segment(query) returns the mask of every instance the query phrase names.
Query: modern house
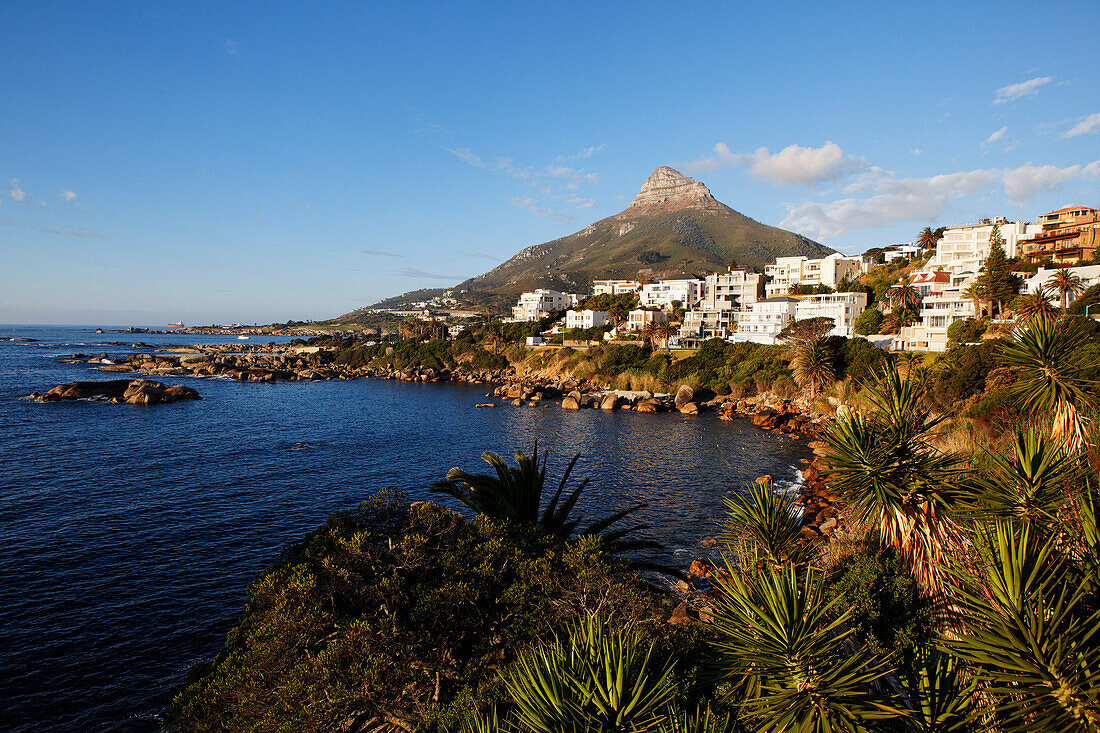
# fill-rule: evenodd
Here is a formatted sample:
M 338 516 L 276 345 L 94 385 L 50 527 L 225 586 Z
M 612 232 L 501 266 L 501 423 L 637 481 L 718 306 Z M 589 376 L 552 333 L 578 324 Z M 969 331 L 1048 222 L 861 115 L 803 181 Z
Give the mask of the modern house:
M 673 301 L 679 301 L 681 307 L 690 308 L 696 307 L 701 297 L 704 281 L 697 279 L 669 279 L 643 285 L 639 293 L 640 306 L 644 307 L 655 307 L 663 309 L 671 309 Z
M 1058 270 L 1054 269 L 1040 268 L 1034 275 L 1024 280 L 1022 292 L 1037 293 L 1041 287 L 1048 286 Z M 1100 283 L 1100 265 L 1086 266 L 1067 268 L 1069 272 L 1079 278 L 1083 287 L 1087 289 Z M 1060 306 L 1061 295 L 1049 287 L 1047 291 L 1049 302 Z M 1071 294 L 1067 294 L 1067 305 L 1073 303 L 1076 298 Z
M 661 324 L 667 320 L 667 314 L 662 311 L 639 309 L 629 311 L 628 319 L 624 325 L 624 329 L 634 331 L 642 330 L 648 323 Z
M 1033 262 L 1049 259 L 1058 264 L 1070 264 L 1085 260 L 1094 260 L 1100 234 L 1100 210 L 1077 205 L 1050 212 L 1039 217 L 1038 225 L 1042 230 L 1023 245 L 1021 256 Z
M 765 275 L 770 278 L 765 287 L 765 297 L 770 298 L 787 294 L 794 285 L 816 286 L 823 285 L 835 289 L 843 280 L 856 278 L 864 271 L 861 257 L 849 257 L 837 252 L 824 258 L 811 260 L 804 256 L 777 258 L 776 262 L 765 266 Z
M 604 294 L 613 295 L 617 295 L 635 293 L 640 289 L 641 285 L 637 280 L 595 280 L 593 283 L 593 295 L 600 295 Z
M 555 311 L 565 310 L 577 302 L 577 296 L 548 289 L 536 289 L 535 291 L 525 292 L 520 295 L 517 305 L 513 307 L 513 321 L 537 321 Z
M 977 274 L 989 253 L 989 240 L 994 224 L 998 226 L 1006 256 L 1010 258 L 1019 256 L 1021 252 L 1021 242 L 1040 233 L 1040 226 L 1023 222 L 1009 222 L 1003 216 L 989 219 L 983 219 L 979 223 L 948 228 L 937 242 L 936 253 L 929 261 L 926 267 L 927 271 L 946 270 L 953 275 L 966 274 Z
M 736 326 L 735 340 L 771 344 L 776 343 L 776 337 L 791 321 L 795 320 L 796 307 L 799 302 L 797 298 L 789 296 L 775 296 L 756 302 L 741 314 Z
M 575 310 L 570 310 L 566 312 L 565 327 L 570 328 L 587 329 L 601 327 L 609 323 L 610 319 L 608 313 L 601 311 L 596 311 L 589 309 L 579 311 Z

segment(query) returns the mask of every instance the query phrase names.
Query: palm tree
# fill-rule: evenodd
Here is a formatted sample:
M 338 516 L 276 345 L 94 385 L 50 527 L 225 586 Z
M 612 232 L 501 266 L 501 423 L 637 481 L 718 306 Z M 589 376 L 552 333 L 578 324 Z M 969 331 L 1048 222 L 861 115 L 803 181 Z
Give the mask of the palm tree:
M 1086 375 L 1100 366 L 1100 361 L 1084 349 L 1091 340 L 1077 321 L 1056 322 L 1051 318 L 1037 317 L 1024 327 L 1014 328 L 1011 340 L 1003 350 L 1004 365 L 1018 368 L 1020 376 L 1010 389 L 1019 400 L 1024 411 L 1036 415 L 1052 414 L 1054 419 L 1051 436 L 1054 441 L 1065 446 L 1069 453 L 1079 453 L 1085 446 L 1087 420 L 1083 411 L 1093 404 L 1098 385 Z
M 934 249 L 938 238 L 935 232 L 929 227 L 925 227 L 921 232 L 916 243 L 924 250 Z
M 504 677 L 505 688 L 514 705 L 514 729 L 539 733 L 615 731 L 656 731 L 667 719 L 667 706 L 676 691 L 672 683 L 673 661 L 661 661 L 654 652 L 655 641 L 645 644 L 642 634 L 635 627 L 609 628 L 605 621 L 590 617 L 570 627 L 567 634 L 540 644 L 518 660 L 516 667 Z
M 962 294 L 973 302 L 974 308 L 975 319 L 981 318 L 982 314 L 981 302 L 985 296 L 983 284 L 976 278 L 963 290 Z
M 569 463 L 555 493 L 546 506 L 540 509 L 546 477 L 546 453 L 539 459 L 537 441 L 531 456 L 516 450 L 516 466 L 510 466 L 497 454 L 486 452 L 481 458 L 495 470 L 496 475 L 470 474 L 457 467 L 450 469 L 445 480 L 431 486 L 431 492 L 450 495 L 479 514 L 520 524 L 536 524 L 565 542 L 574 535 L 600 535 L 608 551 L 616 553 L 660 547 L 659 543 L 646 540 L 624 539 L 629 533 L 648 528 L 643 524 L 606 533 L 608 528 L 632 513 L 648 505 L 642 502 L 593 522 L 581 531 L 577 532 L 581 519 L 569 517 L 579 498 L 589 483 L 589 479 L 583 479 L 568 496 L 563 497 L 571 473 L 581 454 L 575 455 Z
M 867 385 L 868 398 L 876 409 L 869 415 L 854 413 L 838 418 L 822 437 L 828 445 L 831 484 L 849 503 L 849 510 L 857 523 L 873 527 L 881 543 L 895 549 L 909 568 L 920 587 L 929 595 L 941 595 L 944 589 L 943 568 L 945 556 L 958 542 L 959 533 L 955 524 L 946 514 L 950 502 L 944 491 L 954 483 L 959 462 L 958 456 L 939 452 L 928 443 L 929 434 L 944 417 L 934 418 L 924 399 L 926 393 L 910 373 L 903 378 L 895 365 L 882 376 L 881 385 Z
M 905 715 L 870 692 L 887 674 L 884 660 L 851 643 L 852 628 L 844 626 L 852 611 L 823 601 L 820 574 L 807 568 L 801 577 L 794 566 L 764 568 L 742 574 L 727 563 L 728 580 L 720 580 L 714 600 L 714 648 L 719 679 L 731 686 L 726 698 L 740 709 L 748 730 L 773 732 L 788 731 L 866 731 L 868 721 Z
M 678 326 L 670 321 L 667 321 L 657 326 L 657 333 L 660 339 L 662 340 L 666 350 L 669 354 L 671 352 L 670 345 L 670 338 L 679 332 Z
M 888 292 L 888 298 L 892 309 L 904 310 L 918 307 L 921 301 L 921 295 L 919 291 L 916 287 L 906 280 L 900 280 L 899 283 L 890 288 Z
M 647 321 L 643 326 L 641 334 L 644 341 L 649 342 L 652 348 L 656 349 L 660 340 L 659 331 L 659 324 L 657 324 L 653 321 Z
M 1047 284 L 1052 291 L 1059 293 L 1061 310 L 1064 314 L 1068 306 L 1068 301 L 1069 295 L 1073 295 L 1075 298 L 1081 295 L 1085 290 L 1085 286 L 1079 278 L 1067 269 L 1063 268 L 1056 271 Z
M 1100 731 L 1100 616 L 1073 566 L 1055 551 L 1058 536 L 1042 542 L 1028 527 L 1015 528 L 1004 522 L 978 532 L 975 545 L 984 548 L 977 579 L 961 578 L 956 591 L 965 604 L 966 628 L 954 638 L 940 642 L 947 651 L 967 663 L 971 673 L 982 683 L 996 718 L 995 729 L 1009 733 L 1029 731 Z
M 795 348 L 790 364 L 791 370 L 796 383 L 804 389 L 809 389 L 812 400 L 821 389 L 832 384 L 836 381 L 836 373 L 833 356 L 825 339 L 819 338 L 804 343 Z
M 1041 286 L 1037 292 L 1021 295 L 1013 304 L 1013 309 L 1019 321 L 1026 324 L 1037 318 L 1052 319 L 1057 318 L 1057 311 L 1050 303 L 1047 297 L 1045 287 Z

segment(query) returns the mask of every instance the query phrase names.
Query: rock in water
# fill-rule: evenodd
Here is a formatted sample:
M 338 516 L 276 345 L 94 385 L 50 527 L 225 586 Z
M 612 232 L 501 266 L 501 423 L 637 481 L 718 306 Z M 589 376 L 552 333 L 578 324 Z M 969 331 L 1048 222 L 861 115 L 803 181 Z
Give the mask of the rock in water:
M 564 398 L 561 404 L 562 410 L 575 411 L 580 410 L 580 405 L 577 399 L 570 395 Z
M 601 410 L 612 411 L 618 407 L 618 397 L 613 392 L 604 397 L 600 405 Z
M 180 400 L 193 400 L 202 398 L 197 391 L 189 387 L 178 385 L 167 387 L 162 383 L 148 380 L 113 380 L 98 382 L 75 382 L 57 386 L 39 398 L 43 401 L 54 401 L 84 399 L 104 399 L 114 402 L 126 402 L 130 404 L 143 405 L 174 402 Z
M 675 395 L 675 404 L 678 408 L 688 403 L 694 402 L 694 389 L 687 385 L 681 385 L 678 389 Z

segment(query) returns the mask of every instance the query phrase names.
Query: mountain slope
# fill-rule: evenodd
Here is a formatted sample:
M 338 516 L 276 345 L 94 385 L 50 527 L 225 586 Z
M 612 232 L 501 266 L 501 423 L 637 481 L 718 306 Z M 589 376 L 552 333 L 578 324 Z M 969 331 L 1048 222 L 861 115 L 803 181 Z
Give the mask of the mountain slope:
M 777 257 L 800 255 L 821 258 L 834 250 L 794 233 L 760 223 L 717 201 L 705 186 L 664 165 L 654 171 L 630 205 L 620 213 L 596 222 L 572 235 L 527 248 L 489 272 L 462 283 L 457 288 L 511 294 L 537 286 L 554 286 L 569 290 L 586 287 L 593 279 L 632 278 L 640 273 L 698 273 L 727 267 L 734 258 L 739 265 L 760 269 Z

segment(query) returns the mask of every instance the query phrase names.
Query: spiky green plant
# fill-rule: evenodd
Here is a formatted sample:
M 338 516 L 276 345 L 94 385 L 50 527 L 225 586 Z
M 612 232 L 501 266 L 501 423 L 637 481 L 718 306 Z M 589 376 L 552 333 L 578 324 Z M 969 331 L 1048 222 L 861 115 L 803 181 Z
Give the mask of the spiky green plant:
M 867 647 L 851 650 L 847 641 L 853 630 L 844 626 L 850 613 L 822 600 L 820 573 L 808 568 L 800 573 L 794 566 L 739 573 L 727 564 L 730 579 L 721 581 L 714 599 L 715 663 L 722 679 L 733 686 L 727 701 L 739 709 L 741 718 L 751 730 L 764 732 L 809 733 L 868 731 L 870 722 L 905 715 L 871 690 L 889 673 L 885 661 L 872 655 Z
M 1095 358 L 1080 356 L 1090 338 L 1075 320 L 1057 321 L 1050 318 L 1035 318 L 1024 328 L 1014 328 L 1011 341 L 1004 347 L 1003 358 L 1006 365 L 1018 368 L 1019 377 L 1010 389 L 1025 412 L 1037 415 L 1053 415 L 1052 439 L 1064 445 L 1070 453 L 1077 453 L 1084 449 L 1088 421 L 1084 413 L 1094 402 L 1099 385 L 1084 375 L 1099 366 Z
M 919 733 L 951 733 L 974 730 L 976 683 L 965 677 L 956 660 L 935 648 L 922 650 L 909 673 L 900 676 L 908 702 L 909 718 L 907 722 L 910 729 Z
M 773 565 L 789 562 L 803 563 L 812 553 L 812 548 L 801 541 L 802 519 L 794 498 L 776 495 L 770 483 L 753 483 L 744 492 L 728 497 L 724 500 L 728 512 L 729 527 L 724 536 L 728 543 L 740 546 L 743 554 L 749 553 L 767 558 Z
M 657 731 L 665 718 L 667 705 L 675 692 L 672 684 L 673 662 L 656 657 L 653 643 L 646 644 L 638 630 L 632 626 L 611 627 L 603 620 L 590 617 L 573 625 L 567 633 L 539 645 L 519 659 L 515 668 L 503 678 L 514 707 L 511 725 L 516 730 L 550 733 L 627 732 Z
M 1014 520 L 1039 528 L 1055 524 L 1057 510 L 1071 499 L 1069 481 L 1079 473 L 1080 463 L 1059 445 L 1053 443 L 1043 434 L 1033 431 L 1021 431 L 1016 434 L 1010 456 L 1005 457 L 995 453 L 987 454 L 994 468 L 991 473 L 977 476 L 975 483 L 977 494 L 975 501 L 981 513 L 997 518 Z
M 515 454 L 517 466 L 510 466 L 497 453 L 485 452 L 482 457 L 495 471 L 496 475 L 472 474 L 456 467 L 447 472 L 447 480 L 433 484 L 431 491 L 451 496 L 479 514 L 520 524 L 536 524 L 564 541 L 575 535 L 600 535 L 608 551 L 618 553 L 661 546 L 653 541 L 626 538 L 632 533 L 647 528 L 644 524 L 607 532 L 612 526 L 648 504 L 639 503 L 595 521 L 580 529 L 581 518 L 571 516 L 576 504 L 589 482 L 586 477 L 566 496 L 566 488 L 572 471 L 581 454 L 575 455 L 569 463 L 555 492 L 546 505 L 542 507 L 542 498 L 546 480 L 547 451 L 539 458 L 537 441 L 530 457 L 519 450 Z
M 701 706 L 691 710 L 687 710 L 671 707 L 667 710 L 664 721 L 660 723 L 658 730 L 662 733 L 731 733 L 736 729 L 732 714 L 716 712 L 711 706 Z
M 1042 542 L 1028 527 L 1016 527 L 1001 521 L 991 528 L 980 530 L 976 539 L 983 556 L 977 583 L 960 575 L 957 593 L 965 604 L 966 629 L 941 644 L 947 651 L 965 662 L 976 678 L 982 681 L 995 719 L 994 728 L 1008 733 L 1030 731 L 1100 731 L 1100 613 L 1089 603 L 1077 569 L 1055 550 L 1056 537 Z
M 790 366 L 795 382 L 801 387 L 809 391 L 811 398 L 816 397 L 817 393 L 836 381 L 836 372 L 834 364 L 834 358 L 825 339 L 819 338 L 801 343 L 792 349 Z
M 847 501 L 851 515 L 860 525 L 872 527 L 883 544 L 894 548 L 909 568 L 921 588 L 930 595 L 940 595 L 943 590 L 942 568 L 946 553 L 958 542 L 959 530 L 948 514 L 951 501 L 948 491 L 956 481 L 960 460 L 958 456 L 939 452 L 927 442 L 928 436 L 942 418 L 933 418 L 917 382 L 910 373 L 903 378 L 894 365 L 882 375 L 880 384 L 866 385 L 868 397 L 875 409 L 868 415 L 853 413 L 838 418 L 822 437 L 828 445 L 829 480 L 831 486 Z

